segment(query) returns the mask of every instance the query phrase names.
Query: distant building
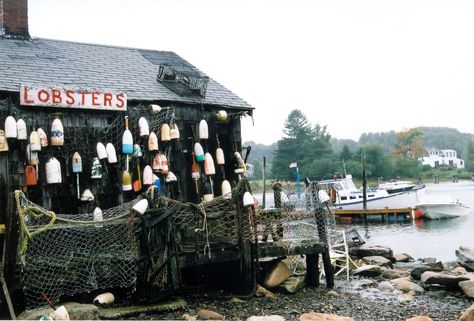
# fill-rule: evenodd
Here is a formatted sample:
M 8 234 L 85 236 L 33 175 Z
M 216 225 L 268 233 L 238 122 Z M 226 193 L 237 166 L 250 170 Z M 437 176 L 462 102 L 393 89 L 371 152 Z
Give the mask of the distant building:
M 434 168 L 441 166 L 447 166 L 456 168 L 461 169 L 465 167 L 464 160 L 457 157 L 457 151 L 450 149 L 444 149 L 428 148 L 426 149 L 428 156 L 421 157 L 420 159 L 423 165 L 428 165 Z

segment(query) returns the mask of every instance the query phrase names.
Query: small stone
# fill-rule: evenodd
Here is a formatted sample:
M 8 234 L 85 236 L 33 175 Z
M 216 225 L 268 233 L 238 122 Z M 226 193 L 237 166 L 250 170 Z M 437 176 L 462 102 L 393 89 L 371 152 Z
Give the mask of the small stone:
M 355 321 L 352 317 L 347 317 L 339 316 L 335 314 L 327 314 L 314 312 L 311 312 L 307 313 L 301 314 L 298 320 L 301 321 Z
M 197 312 L 197 316 L 202 319 L 207 320 L 223 320 L 224 318 L 222 315 L 214 311 L 206 309 L 198 309 Z
M 186 321 L 195 321 L 197 320 L 197 316 L 194 316 L 193 314 L 193 316 L 186 313 L 187 314 L 183 314 L 182 317 L 182 319 Z
M 337 293 L 337 292 L 333 290 L 330 290 L 326 293 L 328 296 L 339 297 L 339 293 Z
M 263 287 L 258 284 L 257 283 L 257 287 L 255 292 L 255 296 L 259 297 L 261 296 L 265 296 L 263 297 L 274 299 L 275 297 L 275 295 L 270 291 Z
M 430 317 L 426 316 L 415 316 L 417 317 L 413 317 L 406 320 L 407 321 L 433 321 Z
M 245 303 L 245 300 L 243 300 L 237 297 L 232 297 L 230 300 L 230 302 L 235 303 Z
M 281 317 L 283 316 L 275 315 L 272 315 L 268 316 L 252 316 L 246 319 L 248 320 L 245 321 L 285 321 L 285 318 Z

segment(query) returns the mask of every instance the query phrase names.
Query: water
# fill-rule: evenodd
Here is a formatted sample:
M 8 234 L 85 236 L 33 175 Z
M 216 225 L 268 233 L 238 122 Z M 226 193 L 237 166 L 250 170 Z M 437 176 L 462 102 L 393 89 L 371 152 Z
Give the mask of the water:
M 442 261 L 451 261 L 456 260 L 455 250 L 462 246 L 474 247 L 474 182 L 470 181 L 459 181 L 458 183 L 444 182 L 437 184 L 427 184 L 426 191 L 426 197 L 430 197 L 438 195 L 451 196 L 472 208 L 471 214 L 464 217 L 453 218 L 441 220 L 417 220 L 412 222 L 392 224 L 379 223 L 343 225 L 338 225 L 339 228 L 344 229 L 356 228 L 359 233 L 365 238 L 367 244 L 374 245 L 383 245 L 392 248 L 394 252 L 403 252 L 408 254 L 416 259 L 420 258 L 433 257 Z M 273 201 L 273 192 L 266 194 L 267 202 L 267 208 Z M 261 203 L 261 195 L 256 195 L 257 200 Z

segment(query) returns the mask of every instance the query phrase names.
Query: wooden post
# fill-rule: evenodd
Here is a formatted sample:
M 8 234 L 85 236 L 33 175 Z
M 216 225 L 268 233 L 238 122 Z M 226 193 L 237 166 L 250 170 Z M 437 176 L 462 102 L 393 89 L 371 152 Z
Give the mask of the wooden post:
M 266 179 L 265 175 L 266 169 L 266 158 L 267 157 L 263 156 L 262 175 L 262 182 L 263 186 L 262 197 L 262 208 L 265 209 L 266 207 Z
M 306 284 L 311 287 L 317 287 L 320 285 L 319 274 L 319 267 L 318 263 L 319 259 L 319 253 L 315 253 L 313 254 L 307 254 L 306 257 L 306 271 L 307 269 L 306 278 Z

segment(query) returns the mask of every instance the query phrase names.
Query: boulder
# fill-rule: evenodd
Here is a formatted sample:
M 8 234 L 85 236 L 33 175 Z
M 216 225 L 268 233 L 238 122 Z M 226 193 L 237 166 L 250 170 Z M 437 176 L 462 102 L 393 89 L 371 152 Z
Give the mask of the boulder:
M 393 257 L 396 263 L 397 262 L 408 262 L 413 261 L 413 257 L 405 253 L 395 253 L 394 252 Z
M 422 293 L 425 291 L 422 287 L 417 284 L 412 282 L 407 278 L 401 278 L 397 279 L 390 280 L 395 286 L 397 289 L 405 293 L 412 291 L 416 293 Z
M 474 321 L 474 303 L 473 305 L 466 309 L 458 320 L 459 321 Z
M 279 289 L 281 289 L 285 292 L 291 294 L 293 294 L 299 291 L 304 288 L 305 284 L 303 278 L 295 277 L 289 277 L 289 278 L 279 285 Z
M 470 279 L 466 277 L 461 275 L 455 275 L 449 274 L 445 272 L 437 272 L 427 271 L 422 274 L 420 279 L 422 283 L 427 285 L 431 284 L 435 284 L 443 286 L 447 288 L 457 288 L 459 282 L 468 280 Z
M 263 281 L 263 286 L 266 288 L 273 288 L 281 284 L 282 283 L 292 275 L 292 273 L 288 266 L 283 262 L 280 261 L 267 273 Z
M 220 314 L 214 311 L 206 309 L 198 309 L 197 311 L 197 315 L 200 319 L 209 320 L 224 320 L 224 317 Z
M 411 318 L 405 320 L 407 321 L 433 321 L 430 317 L 426 316 L 418 316 L 414 317 Z
M 328 314 L 313 312 L 308 312 L 310 313 L 305 313 L 301 315 L 298 319 L 300 321 L 355 321 L 353 318 L 340 316 L 333 314 Z
M 245 321 L 285 321 L 285 318 L 281 316 L 277 315 L 271 315 L 269 316 L 252 316 L 246 319 L 248 320 Z
M 422 274 L 427 271 L 431 271 L 440 272 L 444 270 L 443 264 L 439 261 L 440 262 L 426 263 L 422 263 L 418 264 L 412 268 L 410 274 L 412 278 L 416 280 L 420 280 Z
M 382 256 L 386 258 L 391 260 L 393 257 L 393 251 L 389 247 L 379 246 L 370 246 L 365 244 L 360 247 L 352 249 L 351 250 L 351 256 L 354 256 L 358 258 L 362 258 L 368 256 Z
M 468 247 L 464 247 L 460 246 L 459 249 L 455 251 L 455 254 L 457 258 L 457 262 L 462 266 L 466 268 L 469 271 L 474 271 L 474 249 Z
M 394 286 L 389 282 L 387 281 L 383 281 L 378 284 L 378 289 L 385 292 L 392 292 L 394 290 Z
M 401 269 L 395 268 L 396 269 L 386 268 L 382 268 L 382 272 L 381 276 L 386 279 L 393 279 L 400 278 L 408 276 L 410 274 L 408 270 Z
M 365 264 L 372 265 L 377 265 L 382 267 L 386 267 L 393 268 L 393 264 L 391 260 L 386 258 L 387 257 L 379 256 L 365 256 L 367 257 L 363 257 L 362 259 Z
M 364 276 L 369 277 L 376 277 L 381 275 L 382 271 L 380 266 L 376 265 L 364 265 L 358 268 L 354 271 L 354 275 Z
M 468 273 L 466 269 L 465 268 L 461 266 L 458 266 L 454 268 L 451 270 L 451 274 L 452 273 L 456 275 L 464 275 Z
M 474 298 L 474 280 L 465 280 L 467 281 L 462 281 L 458 283 L 459 286 L 465 295 L 470 298 Z

